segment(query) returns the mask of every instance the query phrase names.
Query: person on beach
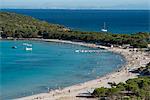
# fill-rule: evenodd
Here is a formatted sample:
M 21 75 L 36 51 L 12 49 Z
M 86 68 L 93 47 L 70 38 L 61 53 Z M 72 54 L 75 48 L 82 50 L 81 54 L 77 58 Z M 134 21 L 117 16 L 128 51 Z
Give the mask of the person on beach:
M 50 91 L 50 88 L 48 86 L 47 90 L 49 94 Z

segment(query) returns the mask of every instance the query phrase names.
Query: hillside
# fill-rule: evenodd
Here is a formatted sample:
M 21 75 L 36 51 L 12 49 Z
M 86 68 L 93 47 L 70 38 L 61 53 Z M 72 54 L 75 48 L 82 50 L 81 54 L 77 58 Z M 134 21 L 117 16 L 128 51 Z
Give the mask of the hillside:
M 99 43 L 103 45 L 113 44 L 114 45 L 120 45 L 129 44 L 134 47 L 139 47 L 144 48 L 142 47 L 147 47 L 148 43 L 150 43 L 150 33 L 142 33 L 142 32 L 135 34 L 114 34 L 110 33 L 94 32 L 84 32 L 72 30 L 68 29 L 63 26 L 62 26 L 55 24 L 51 24 L 44 21 L 41 21 L 37 19 L 33 18 L 29 16 L 22 15 L 14 13 L 6 12 L 0 12 L 0 26 L 1 36 L 4 38 L 8 37 L 21 38 L 34 38 L 39 37 L 55 39 L 61 39 L 75 41 L 73 40 L 88 42 L 95 43 Z
M 0 12 L 0 30 L 4 32 L 7 36 L 14 37 L 36 37 L 42 33 L 47 32 L 56 31 L 63 28 L 62 26 L 58 25 L 50 24 L 44 21 L 41 21 L 37 19 L 33 18 L 29 16 L 22 15 L 14 13 L 4 12 Z

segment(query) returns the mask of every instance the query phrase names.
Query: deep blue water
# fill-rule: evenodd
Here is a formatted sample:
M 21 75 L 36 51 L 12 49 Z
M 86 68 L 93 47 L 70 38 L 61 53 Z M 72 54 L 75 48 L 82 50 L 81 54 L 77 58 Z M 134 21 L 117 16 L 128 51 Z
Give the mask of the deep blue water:
M 75 30 L 90 31 L 100 31 L 103 26 L 103 23 L 106 22 L 106 25 L 109 32 L 116 33 L 127 33 L 146 32 L 150 32 L 150 10 L 53 10 L 39 9 L 35 10 L 31 9 L 27 10 L 19 9 L 11 9 L 7 10 L 1 10 L 3 11 L 16 12 L 16 13 L 28 15 L 45 21 L 52 23 L 63 25 L 67 27 L 71 28 Z
M 0 99 L 3 100 L 15 98 L 29 95 L 43 92 L 47 92 L 47 88 L 49 87 L 51 89 L 55 89 L 59 87 L 64 87 L 94 79 L 98 76 L 101 76 L 105 74 L 113 71 L 117 69 L 121 66 L 124 62 L 123 58 L 119 55 L 110 52 L 92 53 L 78 53 L 74 51 L 78 49 L 88 50 L 92 50 L 95 48 L 90 48 L 76 45 L 66 44 L 61 43 L 30 41 L 10 41 L 2 40 L 4 41 L 0 41 L 0 52 L 1 50 L 0 57 L 1 57 L 0 62 L 0 76 L 1 74 L 0 91 L 1 89 Z M 23 45 L 24 42 L 31 43 L 33 46 L 33 51 L 26 51 L 24 46 Z M 11 49 L 14 45 L 18 47 L 17 49 Z

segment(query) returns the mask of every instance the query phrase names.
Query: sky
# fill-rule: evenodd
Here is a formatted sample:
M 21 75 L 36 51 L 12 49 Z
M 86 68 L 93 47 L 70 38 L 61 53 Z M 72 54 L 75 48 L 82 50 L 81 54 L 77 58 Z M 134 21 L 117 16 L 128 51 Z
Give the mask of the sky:
M 0 0 L 0 8 L 4 8 L 27 9 L 150 9 L 150 1 L 148 0 Z

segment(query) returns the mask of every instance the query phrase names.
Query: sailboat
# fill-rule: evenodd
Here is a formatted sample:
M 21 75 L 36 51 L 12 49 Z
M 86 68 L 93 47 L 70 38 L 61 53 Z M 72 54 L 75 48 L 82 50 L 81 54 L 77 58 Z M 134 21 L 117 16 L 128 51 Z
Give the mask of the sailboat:
M 104 21 L 104 25 L 102 29 L 100 30 L 103 32 L 107 32 L 106 25 Z

